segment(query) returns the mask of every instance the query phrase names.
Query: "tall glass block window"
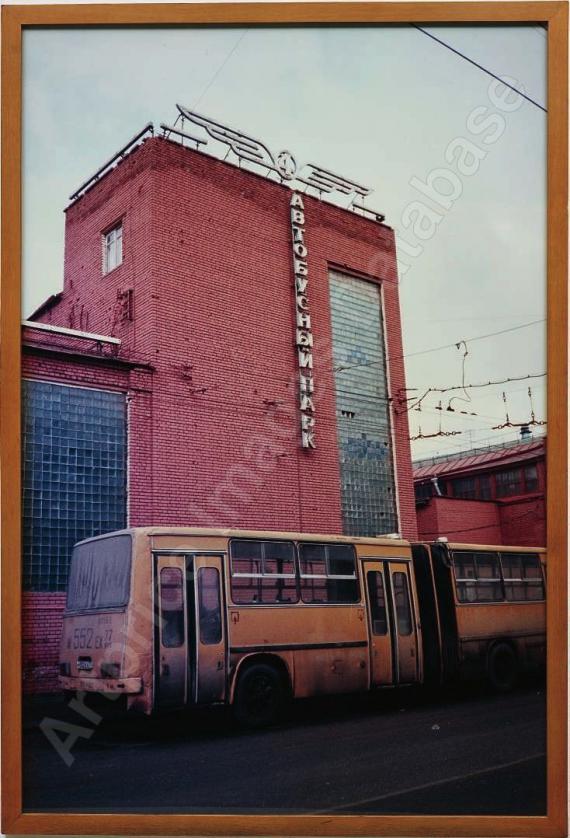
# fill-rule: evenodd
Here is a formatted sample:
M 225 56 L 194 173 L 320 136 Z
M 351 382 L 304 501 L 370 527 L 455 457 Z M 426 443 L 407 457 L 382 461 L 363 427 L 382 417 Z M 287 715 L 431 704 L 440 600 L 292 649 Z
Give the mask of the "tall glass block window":
M 344 532 L 350 535 L 370 536 L 398 531 L 390 421 L 380 290 L 376 284 L 333 271 L 329 273 L 338 441 L 341 478 L 341 498 Z
M 23 547 L 23 580 L 25 589 L 37 591 L 60 591 L 66 588 L 71 549 L 74 543 L 84 538 L 126 527 L 126 406 L 123 394 L 35 381 L 24 381 L 22 417 L 23 444 L 22 453 L 23 518 L 22 525 Z

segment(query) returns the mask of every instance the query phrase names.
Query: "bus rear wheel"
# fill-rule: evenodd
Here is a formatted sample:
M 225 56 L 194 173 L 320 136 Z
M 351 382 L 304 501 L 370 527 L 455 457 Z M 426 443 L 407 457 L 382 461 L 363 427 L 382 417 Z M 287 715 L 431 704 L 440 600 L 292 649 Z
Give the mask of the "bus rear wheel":
M 493 689 L 499 692 L 510 692 L 515 686 L 518 679 L 518 663 L 516 655 L 511 646 L 505 643 L 498 643 L 492 647 L 488 654 L 487 667 L 487 671 L 488 679 Z
M 251 728 L 262 728 L 272 724 L 278 720 L 283 710 L 285 695 L 281 674 L 272 666 L 268 664 L 258 663 L 248 667 L 240 674 L 236 689 L 233 708 L 235 717 L 241 725 Z

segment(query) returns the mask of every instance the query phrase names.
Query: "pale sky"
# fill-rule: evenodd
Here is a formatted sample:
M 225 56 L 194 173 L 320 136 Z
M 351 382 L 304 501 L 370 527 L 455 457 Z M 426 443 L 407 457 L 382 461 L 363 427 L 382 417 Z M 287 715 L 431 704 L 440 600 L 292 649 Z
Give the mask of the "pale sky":
M 477 340 L 470 340 L 546 318 L 546 112 L 511 93 L 512 111 L 502 110 L 489 98 L 490 76 L 410 26 L 309 28 L 32 29 L 24 35 L 24 237 L 23 270 L 24 317 L 62 286 L 64 211 L 70 194 L 149 121 L 173 123 L 178 102 L 262 140 L 274 152 L 287 148 L 300 160 L 313 162 L 375 189 L 366 203 L 386 214 L 386 222 L 399 231 L 400 289 L 407 385 L 419 389 L 461 385 L 463 350 L 452 345 L 467 340 L 466 383 L 476 383 L 545 372 L 545 322 Z M 411 435 L 436 433 L 439 429 L 463 433 L 411 443 L 415 458 L 515 438 L 518 432 L 491 429 L 506 420 L 501 392 L 506 391 L 511 422 L 525 421 L 531 416 L 527 388 L 531 385 L 536 419 L 545 419 L 545 377 L 469 391 L 471 404 L 455 402 L 456 412 L 436 410 L 440 397 L 447 408 L 449 396 L 429 395 L 420 412 L 410 411 Z M 427 27 L 428 31 L 494 73 L 508 78 L 539 105 L 546 105 L 546 33 L 538 26 Z M 436 168 L 451 172 L 459 194 L 446 210 L 422 193 L 421 185 Z M 431 228 L 422 240 L 414 231 L 413 201 L 431 209 Z M 468 139 L 476 155 L 465 162 L 478 171 L 459 169 L 456 158 L 465 144 Z M 478 415 L 460 416 L 459 408 Z

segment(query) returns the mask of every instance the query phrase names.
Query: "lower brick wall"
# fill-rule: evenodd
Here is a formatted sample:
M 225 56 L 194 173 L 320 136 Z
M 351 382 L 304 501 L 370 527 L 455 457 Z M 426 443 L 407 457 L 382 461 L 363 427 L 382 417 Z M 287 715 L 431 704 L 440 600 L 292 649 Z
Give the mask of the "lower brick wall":
M 418 527 L 421 539 L 432 540 L 439 537 L 446 537 L 450 541 L 483 544 L 492 544 L 503 543 L 498 510 L 495 503 L 482 501 L 441 497 L 434 497 L 429 500 L 428 504 L 418 510 Z
M 65 593 L 48 593 L 24 592 L 22 604 L 22 627 L 23 693 L 54 692 L 59 690 L 58 676 L 58 661 L 63 612 L 65 604 Z
M 499 509 L 500 520 L 504 543 L 525 546 L 546 546 L 546 516 L 545 499 L 543 495 L 537 495 L 526 499 L 500 504 Z
M 449 541 L 483 544 L 498 544 L 522 546 L 544 546 L 546 542 L 546 529 L 545 500 L 543 495 L 536 495 L 529 498 L 494 502 L 442 497 L 432 497 L 425 505 L 418 508 L 417 512 L 419 536 L 423 540 L 432 540 L 440 536 L 447 537 Z

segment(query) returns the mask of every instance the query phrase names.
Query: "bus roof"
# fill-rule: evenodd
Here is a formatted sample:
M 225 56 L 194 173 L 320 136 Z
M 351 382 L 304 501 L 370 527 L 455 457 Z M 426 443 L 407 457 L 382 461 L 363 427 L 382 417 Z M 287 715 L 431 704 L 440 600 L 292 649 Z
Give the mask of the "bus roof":
M 386 536 L 366 537 L 285 531 L 252 530 L 224 528 L 187 527 L 162 525 L 150 527 L 135 527 L 107 533 L 82 540 L 80 544 L 122 534 L 137 534 L 150 537 L 159 536 L 197 536 L 231 538 L 257 538 L 346 543 L 409 547 L 411 543 L 440 544 L 450 549 L 473 550 L 514 550 L 520 552 L 545 552 L 545 547 L 535 547 L 511 545 L 489 545 L 441 541 L 441 542 L 418 540 L 413 542 L 396 537 Z
M 365 537 L 355 537 L 343 535 L 306 533 L 285 531 L 251 530 L 224 528 L 191 527 L 171 526 L 164 525 L 149 527 L 137 527 L 111 532 L 85 539 L 78 543 L 84 543 L 122 534 L 136 534 L 149 537 L 160 536 L 198 536 L 232 538 L 257 538 L 310 541 L 323 541 L 347 543 L 379 544 L 409 547 L 411 542 L 400 538 L 389 536 Z
M 439 541 L 421 541 L 425 544 L 435 545 L 443 545 L 453 550 L 460 550 L 479 551 L 483 550 L 496 551 L 514 551 L 522 553 L 530 552 L 535 553 L 542 553 L 546 552 L 546 547 L 513 545 L 499 545 L 475 543 L 471 543 Z

